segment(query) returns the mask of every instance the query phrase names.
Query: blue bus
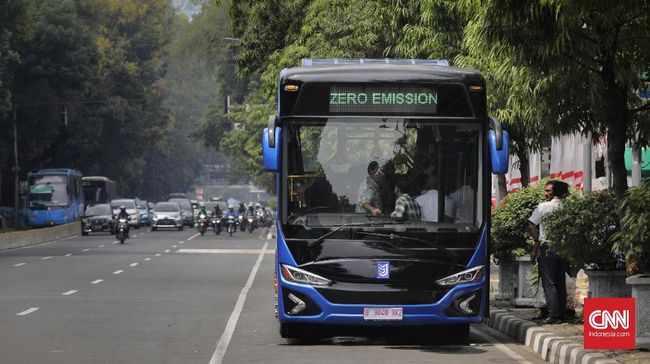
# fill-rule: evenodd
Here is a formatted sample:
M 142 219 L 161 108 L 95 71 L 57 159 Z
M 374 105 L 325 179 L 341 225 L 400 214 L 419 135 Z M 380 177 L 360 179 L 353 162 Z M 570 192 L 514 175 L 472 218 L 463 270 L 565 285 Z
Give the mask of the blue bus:
M 63 224 L 78 221 L 83 213 L 84 205 L 84 199 L 82 185 L 82 176 L 79 171 L 71 169 L 43 169 L 36 172 L 32 172 L 28 173 L 28 197 L 29 225 L 33 227 L 39 227 Z
M 297 338 L 333 327 L 351 327 L 404 326 L 441 330 L 450 335 L 467 336 L 470 323 L 480 323 L 488 314 L 489 290 L 489 245 L 491 190 L 491 173 L 507 172 L 508 136 L 497 120 L 488 116 L 484 78 L 478 71 L 449 67 L 446 61 L 416 60 L 377 60 L 305 59 L 301 67 L 282 70 L 279 82 L 277 115 L 271 116 L 261 138 L 265 168 L 277 175 L 278 207 L 275 276 L 278 316 L 282 338 Z
M 85 205 L 96 204 L 107 204 L 116 198 L 116 186 L 115 182 L 106 177 L 100 176 L 84 176 L 82 179 L 82 183 Z

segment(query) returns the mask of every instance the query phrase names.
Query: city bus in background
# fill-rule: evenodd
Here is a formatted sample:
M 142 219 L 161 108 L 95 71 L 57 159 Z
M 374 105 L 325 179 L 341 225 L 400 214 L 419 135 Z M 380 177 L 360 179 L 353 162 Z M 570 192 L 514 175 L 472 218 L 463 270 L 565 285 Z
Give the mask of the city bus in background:
M 317 333 L 328 335 L 326 328 L 360 326 L 406 326 L 463 337 L 469 333 L 469 324 L 481 322 L 488 315 L 489 285 L 490 174 L 507 172 L 508 136 L 487 112 L 485 82 L 481 74 L 473 70 L 449 67 L 446 61 L 418 60 L 380 60 L 304 59 L 301 67 L 282 70 L 279 82 L 277 115 L 271 116 L 261 138 L 265 168 L 277 174 L 278 207 L 275 277 L 277 312 L 281 337 L 296 338 Z M 420 218 L 417 214 L 399 217 L 394 186 L 397 181 L 414 200 L 422 196 L 426 202 Z
M 28 172 L 28 216 L 29 226 L 34 227 L 39 227 L 56 225 L 68 223 L 79 220 L 84 210 L 84 197 L 82 187 L 82 176 L 79 171 L 71 169 L 43 169 L 36 172 Z
M 116 186 L 115 182 L 104 176 L 84 176 L 82 179 L 83 192 L 86 205 L 95 204 L 103 204 L 110 203 L 116 196 Z

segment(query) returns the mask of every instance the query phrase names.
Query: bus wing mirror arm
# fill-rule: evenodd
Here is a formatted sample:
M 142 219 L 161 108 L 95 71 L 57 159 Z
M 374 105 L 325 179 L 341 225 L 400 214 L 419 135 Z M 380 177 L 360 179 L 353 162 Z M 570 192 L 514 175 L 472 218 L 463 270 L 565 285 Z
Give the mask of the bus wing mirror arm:
M 275 148 L 275 130 L 277 122 L 277 116 L 273 115 L 269 117 L 268 126 L 268 144 L 270 148 Z
M 501 124 L 498 120 L 490 116 L 489 121 L 489 127 L 495 131 L 496 141 L 496 150 L 502 150 L 503 148 L 503 134 Z

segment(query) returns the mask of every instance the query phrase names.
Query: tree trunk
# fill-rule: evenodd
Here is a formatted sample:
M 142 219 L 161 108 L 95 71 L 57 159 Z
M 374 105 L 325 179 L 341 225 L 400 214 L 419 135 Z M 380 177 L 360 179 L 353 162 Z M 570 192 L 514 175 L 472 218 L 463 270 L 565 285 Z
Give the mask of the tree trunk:
M 608 158 L 610 164 L 613 181 L 613 188 L 615 192 L 619 197 L 623 197 L 628 187 L 624 156 L 627 139 L 628 116 L 627 107 L 627 97 L 624 89 L 617 84 L 616 80 L 611 68 L 607 67 L 602 74 L 602 78 L 605 86 L 603 102 L 604 112 L 603 114 L 607 128 Z
M 522 189 L 528 186 L 530 182 L 530 178 L 529 157 L 527 151 L 523 148 L 517 148 L 517 152 L 516 154 L 519 160 L 519 168 L 521 177 L 521 181 Z
M 499 194 L 502 199 L 506 197 L 507 195 L 507 183 L 506 179 L 505 174 L 499 174 L 497 175 L 498 181 L 497 188 L 499 189 L 500 193 L 501 194 Z M 497 201 L 496 203 L 497 207 L 499 205 L 500 201 Z

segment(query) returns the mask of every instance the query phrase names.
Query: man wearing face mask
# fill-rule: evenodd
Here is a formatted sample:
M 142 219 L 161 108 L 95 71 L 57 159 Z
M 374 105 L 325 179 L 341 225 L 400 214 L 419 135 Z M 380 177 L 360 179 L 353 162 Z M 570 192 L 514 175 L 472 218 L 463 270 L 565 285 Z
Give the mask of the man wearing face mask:
M 367 168 L 368 175 L 360 187 L 356 207 L 356 213 L 369 213 L 376 216 L 381 215 L 382 211 L 382 203 L 379 191 L 379 172 L 378 174 L 379 166 L 377 161 L 371 161 Z

